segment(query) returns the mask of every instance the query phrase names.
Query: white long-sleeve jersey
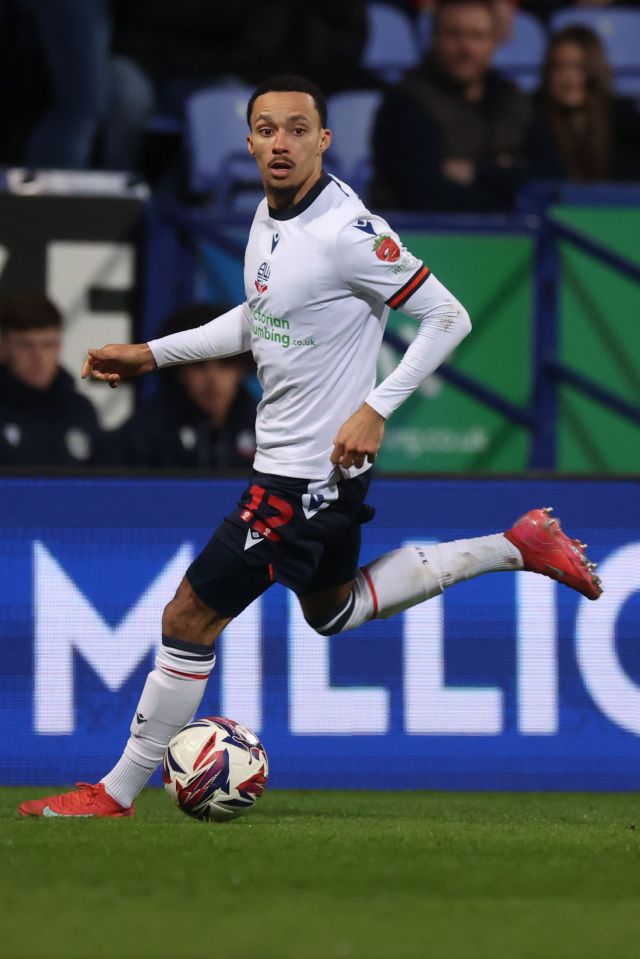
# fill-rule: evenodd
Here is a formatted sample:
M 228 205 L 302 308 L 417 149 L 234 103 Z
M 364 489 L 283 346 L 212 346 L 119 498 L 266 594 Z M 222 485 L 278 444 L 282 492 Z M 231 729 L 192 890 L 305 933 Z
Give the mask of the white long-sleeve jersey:
M 452 351 L 470 330 L 469 314 L 457 300 L 403 244 L 384 219 L 370 213 L 349 186 L 325 174 L 297 205 L 279 212 L 268 208 L 266 199 L 259 203 L 247 243 L 244 271 L 246 302 L 201 327 L 148 343 L 159 367 L 252 351 L 263 393 L 257 412 L 255 469 L 261 472 L 323 480 L 334 471 L 330 459 L 337 430 L 365 401 L 386 419 Z M 375 388 L 377 359 L 390 307 L 398 308 L 420 321 L 419 331 L 396 369 Z

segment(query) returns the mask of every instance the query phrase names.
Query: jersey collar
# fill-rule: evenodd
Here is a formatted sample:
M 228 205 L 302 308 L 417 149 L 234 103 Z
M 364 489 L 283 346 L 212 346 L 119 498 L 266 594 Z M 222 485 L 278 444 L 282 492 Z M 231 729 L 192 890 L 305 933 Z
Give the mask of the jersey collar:
M 317 199 L 320 194 L 332 181 L 331 177 L 324 172 L 316 183 L 304 196 L 297 204 L 283 210 L 278 210 L 268 207 L 269 216 L 273 219 L 280 221 L 291 219 L 299 215 L 303 212 Z

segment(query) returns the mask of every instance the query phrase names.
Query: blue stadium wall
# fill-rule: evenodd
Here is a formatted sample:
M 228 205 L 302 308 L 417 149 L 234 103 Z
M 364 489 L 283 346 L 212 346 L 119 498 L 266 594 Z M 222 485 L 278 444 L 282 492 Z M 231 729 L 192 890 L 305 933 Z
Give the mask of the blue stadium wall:
M 363 528 L 365 560 L 405 542 L 451 539 L 501 529 L 532 505 L 553 505 L 567 527 L 589 543 L 607 591 L 595 604 L 541 576 L 495 574 L 455 587 L 443 596 L 397 617 L 328 640 L 317 636 L 305 625 L 294 598 L 277 585 L 230 626 L 219 642 L 218 665 L 199 713 L 226 715 L 244 722 L 260 733 L 270 756 L 274 788 L 356 788 L 637 790 L 640 784 L 640 484 L 634 481 L 377 479 L 369 499 L 378 510 L 375 522 Z M 2 478 L 0 488 L 5 533 L 0 546 L 0 783 L 57 785 L 99 778 L 118 756 L 159 635 L 161 611 L 187 565 L 244 485 L 241 480 L 48 479 Z

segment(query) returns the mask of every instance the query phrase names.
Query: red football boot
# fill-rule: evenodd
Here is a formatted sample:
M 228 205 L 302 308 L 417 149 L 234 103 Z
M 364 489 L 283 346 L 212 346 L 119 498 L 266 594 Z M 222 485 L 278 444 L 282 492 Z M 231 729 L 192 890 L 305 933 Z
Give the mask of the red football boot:
M 594 573 L 597 564 L 590 561 L 586 555 L 586 545 L 578 540 L 569 538 L 561 529 L 559 520 L 551 516 L 552 507 L 530 510 L 517 520 L 515 524 L 504 535 L 521 552 L 524 563 L 524 569 L 545 575 L 566 585 L 592 600 L 597 600 L 603 591 L 600 579 Z
M 123 807 L 107 793 L 103 784 L 77 783 L 77 789 L 69 792 L 36 800 L 26 801 L 19 805 L 19 813 L 24 816 L 51 817 L 128 817 L 134 815 L 134 806 Z

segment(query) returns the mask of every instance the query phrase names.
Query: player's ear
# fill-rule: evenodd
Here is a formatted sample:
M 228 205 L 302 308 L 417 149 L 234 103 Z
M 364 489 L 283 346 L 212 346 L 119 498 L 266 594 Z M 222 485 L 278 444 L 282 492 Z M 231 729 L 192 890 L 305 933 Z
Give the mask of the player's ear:
M 249 154 L 253 157 L 255 154 L 253 144 L 252 136 L 253 135 L 249 134 L 246 139 L 247 139 L 247 146 Z
M 321 133 L 320 148 L 320 153 L 324 153 L 328 149 L 331 144 L 332 140 L 332 133 L 330 129 L 324 128 Z

